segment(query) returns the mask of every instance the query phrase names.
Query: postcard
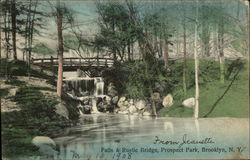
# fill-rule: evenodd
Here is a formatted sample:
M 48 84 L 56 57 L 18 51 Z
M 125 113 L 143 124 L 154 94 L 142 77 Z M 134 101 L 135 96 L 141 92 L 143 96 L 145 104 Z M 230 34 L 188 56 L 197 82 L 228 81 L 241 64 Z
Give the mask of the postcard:
M 249 1 L 244 0 L 60 0 L 0 0 L 0 23 L 0 89 L 1 111 L 1 155 L 3 160 L 118 160 L 213 159 L 250 159 L 249 100 Z

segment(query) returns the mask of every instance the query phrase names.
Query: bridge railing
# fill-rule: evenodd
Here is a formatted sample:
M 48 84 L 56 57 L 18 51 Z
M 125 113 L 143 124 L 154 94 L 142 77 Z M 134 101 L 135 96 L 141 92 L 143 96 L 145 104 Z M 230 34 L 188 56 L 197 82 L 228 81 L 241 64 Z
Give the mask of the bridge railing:
M 63 65 L 66 66 L 85 66 L 102 67 L 107 67 L 112 66 L 114 62 L 112 58 L 106 58 L 94 57 L 84 58 L 70 57 L 67 57 L 63 58 Z M 58 64 L 58 58 L 52 57 L 52 56 L 49 58 L 32 58 L 32 62 L 33 64 L 37 64 L 43 66 L 57 66 Z

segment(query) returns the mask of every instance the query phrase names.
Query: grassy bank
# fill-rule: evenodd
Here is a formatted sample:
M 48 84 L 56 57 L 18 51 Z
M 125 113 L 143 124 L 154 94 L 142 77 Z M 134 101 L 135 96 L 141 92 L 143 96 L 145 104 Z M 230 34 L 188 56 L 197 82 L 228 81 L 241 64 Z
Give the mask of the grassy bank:
M 245 60 L 240 61 L 226 61 L 225 83 L 223 85 L 220 81 L 217 76 L 207 75 L 210 80 L 204 83 L 203 80 L 200 84 L 200 92 L 199 103 L 200 109 L 199 113 L 200 117 L 235 117 L 240 118 L 245 117 L 249 117 L 249 74 L 248 76 L 249 67 L 248 69 L 249 62 Z M 174 90 L 173 94 L 175 95 L 174 101 L 175 101 L 173 106 L 169 108 L 164 108 L 159 111 L 160 116 L 175 117 L 192 117 L 193 113 L 193 109 L 183 108 L 181 104 L 184 98 L 181 98 L 182 90 L 181 88 Z M 195 93 L 195 89 L 194 86 L 190 86 L 190 87 L 187 91 L 185 98 L 194 97 Z M 201 74 L 206 71 L 201 70 Z M 192 74 L 188 76 L 195 76 Z
M 195 91 L 194 84 L 195 86 L 194 73 L 194 59 L 187 59 L 187 82 L 186 80 L 187 92 L 184 96 L 183 87 L 183 59 L 178 60 L 171 60 L 169 63 L 169 68 L 165 69 L 160 61 L 152 65 L 148 65 L 142 61 L 133 61 L 119 64 L 103 73 L 107 83 L 112 82 L 117 89 L 119 95 L 125 95 L 126 97 L 133 98 L 149 99 L 152 92 L 158 92 L 163 97 L 170 93 L 173 95 L 174 100 L 174 104 L 171 108 L 162 108 L 163 106 L 159 105 L 160 110 L 158 112 L 160 116 L 171 117 L 192 117 L 193 113 L 193 109 L 185 108 L 182 105 L 183 100 L 195 96 Z M 199 98 L 200 108 L 200 117 L 249 117 L 249 111 L 248 98 L 249 94 L 248 89 L 249 88 L 248 84 L 248 60 L 225 60 L 225 82 L 223 85 L 220 81 L 220 65 L 218 61 L 204 59 L 200 59 L 199 72 L 200 100 Z
M 52 77 L 33 69 L 28 70 L 26 63 L 21 61 L 8 61 L 5 59 L 1 59 L 1 68 L 0 72 L 1 76 L 1 100 L 8 102 L 4 104 L 8 104 L 10 108 L 14 105 L 19 110 L 11 111 L 1 112 L 1 125 L 2 133 L 1 131 L 2 149 L 2 157 L 14 158 L 18 157 L 34 155 L 40 155 L 36 147 L 31 144 L 32 138 L 36 136 L 46 136 L 53 137 L 60 133 L 63 128 L 71 126 L 78 118 L 77 112 L 71 111 L 75 109 L 70 105 L 66 106 L 70 114 L 75 112 L 75 115 L 69 115 L 69 119 L 57 114 L 55 106 L 62 102 L 56 96 L 56 89 L 51 85 L 42 86 L 52 81 Z M 26 76 L 30 75 L 30 79 Z M 0 106 L 5 108 L 8 106 Z

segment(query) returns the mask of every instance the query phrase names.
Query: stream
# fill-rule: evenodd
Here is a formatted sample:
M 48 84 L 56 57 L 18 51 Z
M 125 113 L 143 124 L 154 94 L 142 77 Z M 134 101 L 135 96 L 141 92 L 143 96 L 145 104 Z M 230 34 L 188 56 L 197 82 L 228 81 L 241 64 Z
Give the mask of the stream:
M 83 115 L 81 116 L 79 125 L 66 129 L 60 137 L 53 138 L 54 140 L 59 147 L 59 152 L 58 159 L 144 159 L 150 159 L 189 158 L 193 159 L 198 158 L 207 158 L 211 159 L 218 158 L 249 158 L 249 119 L 233 118 L 210 118 L 195 120 L 191 118 L 168 118 L 160 117 L 121 115 L 117 114 L 92 114 L 90 115 Z M 199 144 L 193 144 L 195 140 Z

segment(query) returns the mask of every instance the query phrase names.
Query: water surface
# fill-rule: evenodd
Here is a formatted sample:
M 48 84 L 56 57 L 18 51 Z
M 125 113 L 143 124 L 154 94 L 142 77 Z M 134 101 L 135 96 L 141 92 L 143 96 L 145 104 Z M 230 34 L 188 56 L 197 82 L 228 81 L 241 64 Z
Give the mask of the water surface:
M 229 118 L 210 118 L 195 120 L 191 118 L 162 118 L 144 117 L 124 115 L 98 114 L 93 115 L 86 115 L 82 116 L 79 125 L 71 128 L 66 129 L 63 135 L 54 139 L 59 146 L 60 152 L 59 157 L 62 159 L 71 159 L 75 156 L 81 159 L 151 159 L 190 158 L 192 159 L 199 158 L 207 158 L 211 159 L 224 158 L 249 158 L 249 119 Z M 183 139 L 191 141 L 203 141 L 203 144 L 183 144 Z M 180 144 L 170 144 L 175 142 Z M 205 143 L 205 138 L 207 143 Z

